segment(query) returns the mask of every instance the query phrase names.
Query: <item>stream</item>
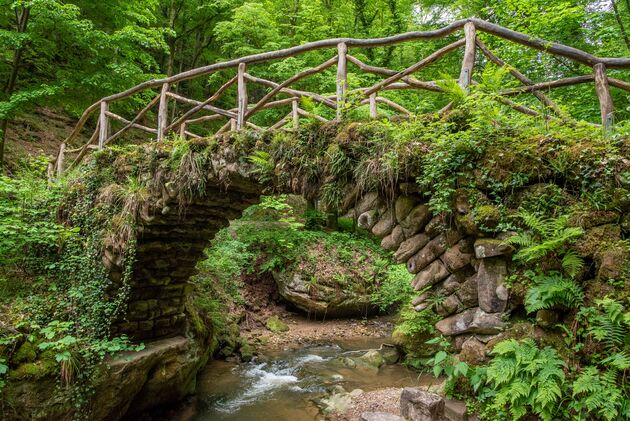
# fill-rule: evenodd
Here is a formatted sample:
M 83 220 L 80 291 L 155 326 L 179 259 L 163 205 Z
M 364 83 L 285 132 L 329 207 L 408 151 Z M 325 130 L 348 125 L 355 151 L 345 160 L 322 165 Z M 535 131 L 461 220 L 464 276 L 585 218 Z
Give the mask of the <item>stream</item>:
M 388 338 L 362 338 L 362 339 L 323 343 L 308 346 L 295 350 L 287 350 L 270 353 L 249 363 L 234 363 L 223 361 L 211 361 L 200 375 L 198 383 L 198 398 L 179 420 L 210 421 L 253 421 L 274 420 L 311 421 L 324 419 L 316 402 L 336 391 L 352 391 L 358 389 L 368 391 L 391 387 L 402 387 L 428 384 L 431 380 L 399 364 L 382 366 L 378 369 L 362 364 L 357 358 L 368 350 L 379 348 Z

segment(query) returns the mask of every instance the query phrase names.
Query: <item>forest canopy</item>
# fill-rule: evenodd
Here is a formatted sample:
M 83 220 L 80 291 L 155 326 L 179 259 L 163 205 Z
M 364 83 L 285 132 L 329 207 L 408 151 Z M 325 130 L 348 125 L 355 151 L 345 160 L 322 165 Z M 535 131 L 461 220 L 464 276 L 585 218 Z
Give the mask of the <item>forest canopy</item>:
M 1 0 L 0 13 L 0 136 L 2 140 L 12 119 L 35 106 L 57 106 L 73 116 L 80 114 L 85 107 L 103 97 L 126 89 L 146 80 L 245 55 L 297 45 L 310 41 L 334 37 L 380 37 L 408 31 L 435 29 L 460 18 L 475 16 L 540 38 L 573 46 L 599 56 L 624 57 L 630 53 L 630 0 L 529 0 L 525 1 L 505 0 L 482 1 L 406 0 L 315 0 L 307 2 L 299 0 L 136 0 L 70 1 L 48 0 Z M 591 70 L 571 61 L 506 43 L 489 36 L 483 40 L 507 62 L 535 81 L 582 75 Z M 437 40 L 417 42 L 352 52 L 355 56 L 373 65 L 402 70 L 449 41 Z M 598 121 L 597 101 L 592 86 L 571 86 L 554 92 L 554 99 L 576 117 L 593 121 Z M 255 74 L 278 82 L 328 59 L 331 52 L 315 51 L 300 56 L 256 66 Z M 207 78 L 181 83 L 176 90 L 190 97 L 206 97 L 232 76 L 230 72 L 218 72 Z M 407 91 L 388 94 L 412 111 L 425 112 L 447 103 L 445 99 L 429 93 L 420 97 Z M 459 57 L 448 57 L 439 65 L 423 70 L 419 76 L 431 80 L 456 76 L 459 70 Z M 313 87 L 334 92 L 334 68 L 299 83 L 304 90 Z M 618 122 L 628 115 L 628 94 L 613 88 Z M 349 83 L 357 85 L 374 77 L 350 69 Z M 139 108 L 132 100 L 122 108 Z M 252 92 L 251 97 L 261 97 L 265 92 Z M 135 101 L 146 103 L 146 98 L 136 96 Z

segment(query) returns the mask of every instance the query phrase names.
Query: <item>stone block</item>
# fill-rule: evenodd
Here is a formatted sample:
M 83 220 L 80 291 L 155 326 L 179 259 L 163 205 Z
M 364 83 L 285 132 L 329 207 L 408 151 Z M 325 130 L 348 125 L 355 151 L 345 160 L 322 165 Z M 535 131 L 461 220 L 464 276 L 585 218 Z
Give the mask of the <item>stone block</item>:
M 397 198 L 394 206 L 396 219 L 399 223 L 405 220 L 405 219 L 411 212 L 418 202 L 417 198 L 412 196 L 402 195 Z
M 417 274 L 414 278 L 412 282 L 412 287 L 416 290 L 421 290 L 429 286 L 431 286 L 442 280 L 446 279 L 449 275 L 448 271 L 444 265 L 440 260 L 436 260 L 428 266 Z
M 396 222 L 395 216 L 393 210 L 389 209 L 382 215 L 372 229 L 372 233 L 377 237 L 382 238 L 386 236 L 391 233 L 395 226 Z
M 376 192 L 369 192 L 362 197 L 358 202 L 355 208 L 358 214 L 361 214 L 370 210 L 375 209 L 381 206 L 382 202 L 379 196 Z
M 436 311 L 440 316 L 445 317 L 450 315 L 462 309 L 463 308 L 462 304 L 456 294 L 454 294 L 449 296 L 438 306 Z
M 410 273 L 417 273 L 423 269 L 447 250 L 447 248 L 458 242 L 461 238 L 461 234 L 456 231 L 448 231 L 437 236 L 430 241 L 417 253 L 407 261 L 407 268 Z
M 397 250 L 394 254 L 394 258 L 398 263 L 402 263 L 408 260 L 428 243 L 430 239 L 425 233 L 421 233 L 413 236 L 402 242 Z
M 424 229 L 426 234 L 432 238 L 448 230 L 448 225 L 446 217 L 442 214 L 433 217 L 427 224 Z
M 475 251 L 475 257 L 479 259 L 483 259 L 493 257 L 507 255 L 512 253 L 515 249 L 510 245 L 506 244 L 503 240 L 495 239 L 477 239 L 474 245 Z
M 477 282 L 479 306 L 482 310 L 488 313 L 496 313 L 505 311 L 508 299 L 508 291 L 504 284 L 505 279 L 507 276 L 507 267 L 504 258 L 498 257 L 492 258 L 485 258 L 481 260 L 477 274 Z
M 493 334 L 498 333 L 506 326 L 502 319 L 502 313 L 487 313 L 477 307 L 469 309 L 444 319 L 440 321 L 436 324 L 436 328 L 445 336 L 453 336 L 468 333 Z
M 401 414 L 405 419 L 415 421 L 438 421 L 442 419 L 444 412 L 444 398 L 437 394 L 428 392 L 418 388 L 404 388 L 400 398 Z
M 464 308 L 474 307 L 478 305 L 478 297 L 477 276 L 473 275 L 460 285 L 455 292 L 460 300 Z
M 406 217 L 400 223 L 403 229 L 404 234 L 406 238 L 409 238 L 423 230 L 423 229 L 429 221 L 431 217 L 431 213 L 427 205 L 422 204 L 414 207 Z
M 460 269 L 469 264 L 471 259 L 473 255 L 469 253 L 463 253 L 458 243 L 448 249 L 446 251 L 440 258 L 450 272 L 455 272 Z
M 401 244 L 404 240 L 404 237 L 402 227 L 399 225 L 397 225 L 390 234 L 383 238 L 381 242 L 381 247 L 387 250 L 396 250 Z

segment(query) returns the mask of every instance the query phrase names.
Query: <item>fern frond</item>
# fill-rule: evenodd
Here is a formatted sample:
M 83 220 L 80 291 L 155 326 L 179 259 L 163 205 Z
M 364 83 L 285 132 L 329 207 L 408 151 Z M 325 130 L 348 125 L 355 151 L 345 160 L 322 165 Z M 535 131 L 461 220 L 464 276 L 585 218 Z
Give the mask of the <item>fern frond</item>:
M 583 268 L 584 264 L 584 260 L 573 250 L 568 250 L 565 254 L 562 259 L 562 266 L 566 273 L 571 277 L 575 277 L 578 272 Z

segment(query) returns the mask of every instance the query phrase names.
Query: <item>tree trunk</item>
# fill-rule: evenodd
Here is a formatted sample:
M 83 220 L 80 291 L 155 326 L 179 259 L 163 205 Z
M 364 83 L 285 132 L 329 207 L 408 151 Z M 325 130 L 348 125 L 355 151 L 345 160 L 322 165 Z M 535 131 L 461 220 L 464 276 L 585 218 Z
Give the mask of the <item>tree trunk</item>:
M 628 50 L 630 50 L 630 40 L 626 32 L 625 25 L 624 25 L 615 0 L 611 0 L 612 5 L 613 9 L 613 13 L 615 17 L 620 28 L 621 33 L 625 43 Z

